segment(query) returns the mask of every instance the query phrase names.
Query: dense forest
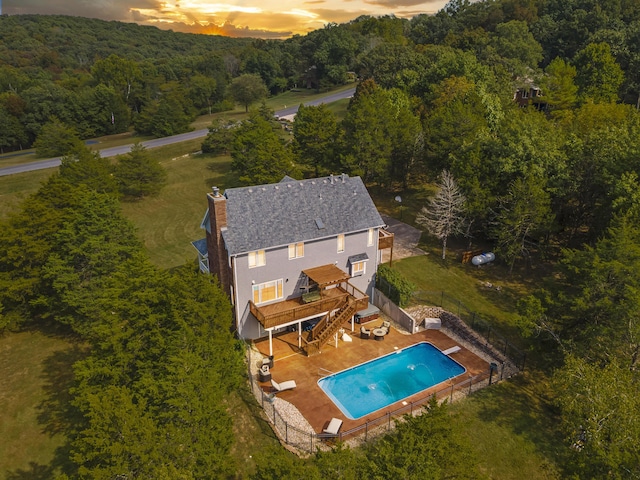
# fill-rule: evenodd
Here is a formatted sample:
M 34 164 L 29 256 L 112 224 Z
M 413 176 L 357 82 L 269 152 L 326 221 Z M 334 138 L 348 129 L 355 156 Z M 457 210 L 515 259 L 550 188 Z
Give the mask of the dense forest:
M 640 4 L 633 0 L 498 0 L 474 2 L 453 0 L 435 16 L 419 15 L 411 19 L 363 17 L 282 41 L 246 40 L 180 34 L 120 23 L 52 16 L 0 17 L 0 147 L 13 150 L 33 145 L 45 125 L 61 121 L 84 138 L 134 129 L 141 134 L 164 135 L 184 131 L 196 114 L 230 109 L 229 85 L 246 75 L 258 76 L 271 95 L 292 88 L 322 89 L 346 83 L 353 73 L 361 80 L 344 118 L 339 121 L 326 106 L 301 108 L 287 142 L 264 108 L 251 112 L 249 119 L 230 130 L 224 122 L 212 126 L 202 150 L 231 155 L 240 180 L 247 183 L 277 182 L 284 174 L 313 176 L 343 171 L 394 193 L 416 183 L 433 182 L 441 193 L 454 182 L 465 202 L 457 205 L 464 221 L 453 234 L 465 242 L 492 246 L 509 270 L 543 263 L 550 273 L 546 282 L 517 304 L 520 333 L 531 338 L 550 366 L 553 396 L 569 452 L 561 470 L 565 478 L 640 478 L 640 324 L 637 317 L 640 306 Z M 203 431 L 211 428 L 202 412 L 219 397 L 189 403 L 202 382 L 220 382 L 229 391 L 240 383 L 241 358 L 230 335 L 211 330 L 204 317 L 229 324 L 230 311 L 215 287 L 186 269 L 171 273 L 155 271 L 142 256 L 130 227 L 122 220 L 112 193 L 101 190 L 111 173 L 81 155 L 71 168 L 63 169 L 0 228 L 0 303 L 5 324 L 14 325 L 24 318 L 55 319 L 77 332 L 91 347 L 92 354 L 78 366 L 74 405 L 81 414 L 71 448 L 78 476 L 107 479 L 124 470 L 130 478 L 200 478 L 229 475 L 228 438 L 218 431 L 215 445 L 203 445 Z M 295 478 L 303 465 L 311 478 L 481 478 L 463 442 L 446 422 L 446 407 L 430 406 L 429 414 L 362 450 L 337 449 L 308 461 L 266 451 L 255 478 Z M 221 380 L 204 367 L 190 370 L 187 365 L 207 366 L 215 343 L 238 374 Z M 112 425 L 138 418 L 137 428 L 124 437 Z M 160 373 L 150 367 L 158 357 L 171 359 Z M 186 379 L 181 391 L 166 386 L 179 377 Z M 437 436 L 437 446 L 424 439 Z

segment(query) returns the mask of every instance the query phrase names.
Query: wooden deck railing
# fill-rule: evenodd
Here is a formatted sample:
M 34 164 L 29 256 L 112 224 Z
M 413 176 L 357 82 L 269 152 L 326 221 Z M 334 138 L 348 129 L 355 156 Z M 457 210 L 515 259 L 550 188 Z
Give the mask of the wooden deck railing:
M 326 312 L 330 312 L 334 310 L 344 303 L 347 297 L 353 297 L 356 301 L 356 311 L 367 309 L 369 297 L 366 294 L 347 282 L 344 282 L 334 289 L 340 293 L 332 292 L 331 295 L 322 296 L 320 300 L 304 304 L 301 297 L 297 300 L 300 302 L 292 307 L 286 307 L 287 303 L 281 302 L 284 309 L 277 309 L 272 313 L 265 313 L 264 309 L 257 306 L 251 301 L 249 302 L 250 312 L 262 324 L 265 329 L 287 324 L 303 318 L 307 318 L 319 315 Z
M 298 319 L 312 317 L 334 309 L 349 295 L 345 292 L 344 295 L 324 298 L 318 301 L 306 304 L 301 304 L 295 307 L 285 310 L 265 315 L 254 303 L 250 301 L 250 311 L 266 329 L 293 322 Z
M 394 234 L 385 230 L 380 229 L 379 232 L 378 245 L 378 249 L 381 250 L 393 247 L 394 239 Z

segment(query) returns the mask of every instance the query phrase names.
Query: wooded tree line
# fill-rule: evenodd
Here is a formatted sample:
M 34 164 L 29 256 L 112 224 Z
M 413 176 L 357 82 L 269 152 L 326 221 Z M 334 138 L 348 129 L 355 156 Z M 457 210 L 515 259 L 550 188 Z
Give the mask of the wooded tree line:
M 433 89 L 450 76 L 463 77 L 474 85 L 466 102 L 480 101 L 492 121 L 499 120 L 498 98 L 506 102 L 526 79 L 537 79 L 542 68 L 555 72 L 550 81 L 539 81 L 553 109 L 564 110 L 577 100 L 619 99 L 635 104 L 640 95 L 639 58 L 640 8 L 631 0 L 608 1 L 586 0 L 571 2 L 532 0 L 504 0 L 473 2 L 454 0 L 435 16 L 419 15 L 411 19 L 362 17 L 343 25 L 332 24 L 303 36 L 297 35 L 284 41 L 237 39 L 214 36 L 184 34 L 136 25 L 60 16 L 4 16 L 0 18 L 0 149 L 17 149 L 31 146 L 45 124 L 55 118 L 76 129 L 83 139 L 133 129 L 142 134 L 160 136 L 184 132 L 196 114 L 229 109 L 228 85 L 245 73 L 260 76 L 271 95 L 289 88 L 324 88 L 345 83 L 353 72 L 362 79 L 373 78 L 385 89 L 398 88 L 431 108 L 439 93 Z M 575 66 L 575 86 L 581 88 L 577 98 L 573 98 L 569 81 Z
M 232 314 L 228 298 L 211 277 L 201 275 L 192 264 L 171 272 L 159 270 L 148 259 L 131 223 L 123 217 L 110 172 L 104 160 L 89 153 L 64 160 L 59 173 L 50 177 L 36 193 L 29 197 L 18 211 L 0 224 L 0 304 L 4 307 L 1 327 L 50 322 L 65 325 L 75 333 L 78 343 L 87 347 L 87 356 L 73 366 L 75 378 L 70 409 L 63 417 L 50 420 L 64 429 L 69 468 L 61 478 L 230 478 L 236 471 L 230 449 L 233 442 L 232 421 L 225 403 L 226 397 L 244 383 L 243 348 L 230 333 Z

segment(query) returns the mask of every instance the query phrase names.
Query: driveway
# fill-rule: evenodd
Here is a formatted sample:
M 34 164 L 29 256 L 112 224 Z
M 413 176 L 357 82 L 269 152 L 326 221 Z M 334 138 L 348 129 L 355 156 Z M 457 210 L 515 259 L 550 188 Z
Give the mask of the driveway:
M 399 260 L 407 257 L 423 255 L 427 253 L 417 247 L 421 237 L 422 231 L 394 218 L 385 215 L 381 215 L 386 224 L 388 225 L 387 230 L 394 235 L 393 260 Z M 382 263 L 387 263 L 390 259 L 390 249 L 383 250 L 382 257 Z

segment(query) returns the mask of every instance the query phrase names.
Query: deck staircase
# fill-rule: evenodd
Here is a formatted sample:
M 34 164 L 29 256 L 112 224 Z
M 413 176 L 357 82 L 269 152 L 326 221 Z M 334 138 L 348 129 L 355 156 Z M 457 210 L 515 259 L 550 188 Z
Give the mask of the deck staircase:
M 304 347 L 305 351 L 308 356 L 315 354 L 320 353 L 321 349 L 333 336 L 342 326 L 345 322 L 355 314 L 357 310 L 357 303 L 354 297 L 348 296 L 342 303 L 338 310 L 334 313 L 327 314 L 311 331 Z

